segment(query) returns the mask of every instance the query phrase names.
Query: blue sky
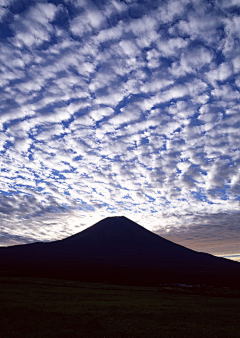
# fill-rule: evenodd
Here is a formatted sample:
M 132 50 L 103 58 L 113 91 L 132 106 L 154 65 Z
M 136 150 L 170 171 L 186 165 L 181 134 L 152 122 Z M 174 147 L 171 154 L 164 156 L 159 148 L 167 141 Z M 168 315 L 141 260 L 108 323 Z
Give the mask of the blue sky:
M 104 217 L 111 215 L 124 215 L 163 236 L 195 249 L 221 255 L 235 255 L 240 253 L 240 115 L 239 111 L 240 93 L 240 4 L 238 0 L 207 1 L 196 0 L 150 1 L 112 1 L 56 0 L 48 1 L 0 0 L 0 92 L 1 96 L 0 125 L 1 170 L 0 185 L 0 245 L 56 240 L 78 232 Z

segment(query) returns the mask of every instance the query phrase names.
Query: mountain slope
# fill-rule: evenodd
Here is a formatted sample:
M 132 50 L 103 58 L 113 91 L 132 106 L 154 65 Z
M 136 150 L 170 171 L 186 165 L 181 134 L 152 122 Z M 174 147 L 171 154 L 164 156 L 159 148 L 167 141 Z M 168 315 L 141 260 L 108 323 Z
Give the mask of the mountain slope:
M 149 231 L 132 221 L 124 217 L 109 217 L 99 222 L 87 229 L 66 239 L 49 243 L 36 243 L 4 248 L 0 248 L 0 270 L 5 273 L 51 277 L 72 278 L 85 280 L 114 282 L 118 283 L 155 284 L 162 282 L 201 283 L 238 286 L 240 278 L 240 264 L 235 262 L 191 250 L 171 242 Z

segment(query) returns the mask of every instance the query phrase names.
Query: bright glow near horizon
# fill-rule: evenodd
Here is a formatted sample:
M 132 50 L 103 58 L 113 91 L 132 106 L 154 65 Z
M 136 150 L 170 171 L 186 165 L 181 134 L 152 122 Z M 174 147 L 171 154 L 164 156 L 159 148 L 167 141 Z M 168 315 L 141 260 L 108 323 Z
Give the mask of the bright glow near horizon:
M 198 250 L 229 256 L 240 252 L 240 110 L 240 5 L 238 1 L 221 0 L 212 2 L 202 0 L 142 1 L 90 1 L 80 0 L 44 1 L 2 0 L 0 8 L 1 40 L 0 67 L 0 89 L 1 93 L 0 128 L 1 167 L 0 188 L 0 245 L 7 245 L 60 239 L 80 231 L 107 216 L 124 215 L 162 236 Z

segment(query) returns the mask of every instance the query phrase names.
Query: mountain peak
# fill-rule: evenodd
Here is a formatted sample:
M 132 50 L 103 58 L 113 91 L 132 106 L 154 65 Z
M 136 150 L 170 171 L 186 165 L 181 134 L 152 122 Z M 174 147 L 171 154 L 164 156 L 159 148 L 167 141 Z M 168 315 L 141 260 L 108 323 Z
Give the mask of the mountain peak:
M 194 251 L 169 241 L 153 233 L 124 216 L 111 216 L 100 221 L 79 233 L 65 239 L 48 243 L 38 243 L 6 248 L 0 248 L 0 270 L 5 271 L 23 272 L 28 275 L 33 274 L 41 276 L 61 276 L 65 278 L 76 278 L 97 281 L 115 281 L 119 283 L 130 281 L 135 283 L 144 282 L 156 284 L 165 281 L 188 283 L 193 281 L 195 283 L 222 283 L 231 284 L 234 279 L 239 284 L 240 276 L 240 264 Z
M 101 222 L 107 220 L 116 220 L 114 221 L 121 220 L 127 220 L 132 222 L 134 221 L 132 221 L 128 218 L 125 216 L 109 216 L 105 218 L 100 221 Z
M 110 216 L 101 220 L 85 230 L 85 231 L 91 228 L 93 228 L 95 229 L 99 227 L 104 228 L 112 227 L 116 228 L 117 227 L 121 228 L 128 227 L 128 228 L 133 226 L 137 227 L 142 228 L 142 227 L 133 221 L 124 216 Z
M 109 216 L 105 218 L 100 221 L 100 222 L 108 220 L 117 221 L 115 222 L 119 221 L 123 221 L 126 220 L 131 221 L 131 220 L 124 216 Z

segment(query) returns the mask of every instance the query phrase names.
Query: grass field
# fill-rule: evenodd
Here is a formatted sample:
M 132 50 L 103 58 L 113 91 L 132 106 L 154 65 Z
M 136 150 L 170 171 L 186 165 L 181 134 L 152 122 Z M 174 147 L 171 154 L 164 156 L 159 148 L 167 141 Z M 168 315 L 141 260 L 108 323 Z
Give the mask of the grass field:
M 64 337 L 68 338 L 77 337 L 97 337 L 101 338 L 134 337 L 208 337 L 215 338 L 240 337 L 240 292 L 223 289 L 174 287 L 176 286 L 146 287 L 118 286 L 103 284 L 96 284 L 48 279 L 20 278 L 0 277 L 0 337 L 30 337 L 39 338 Z

